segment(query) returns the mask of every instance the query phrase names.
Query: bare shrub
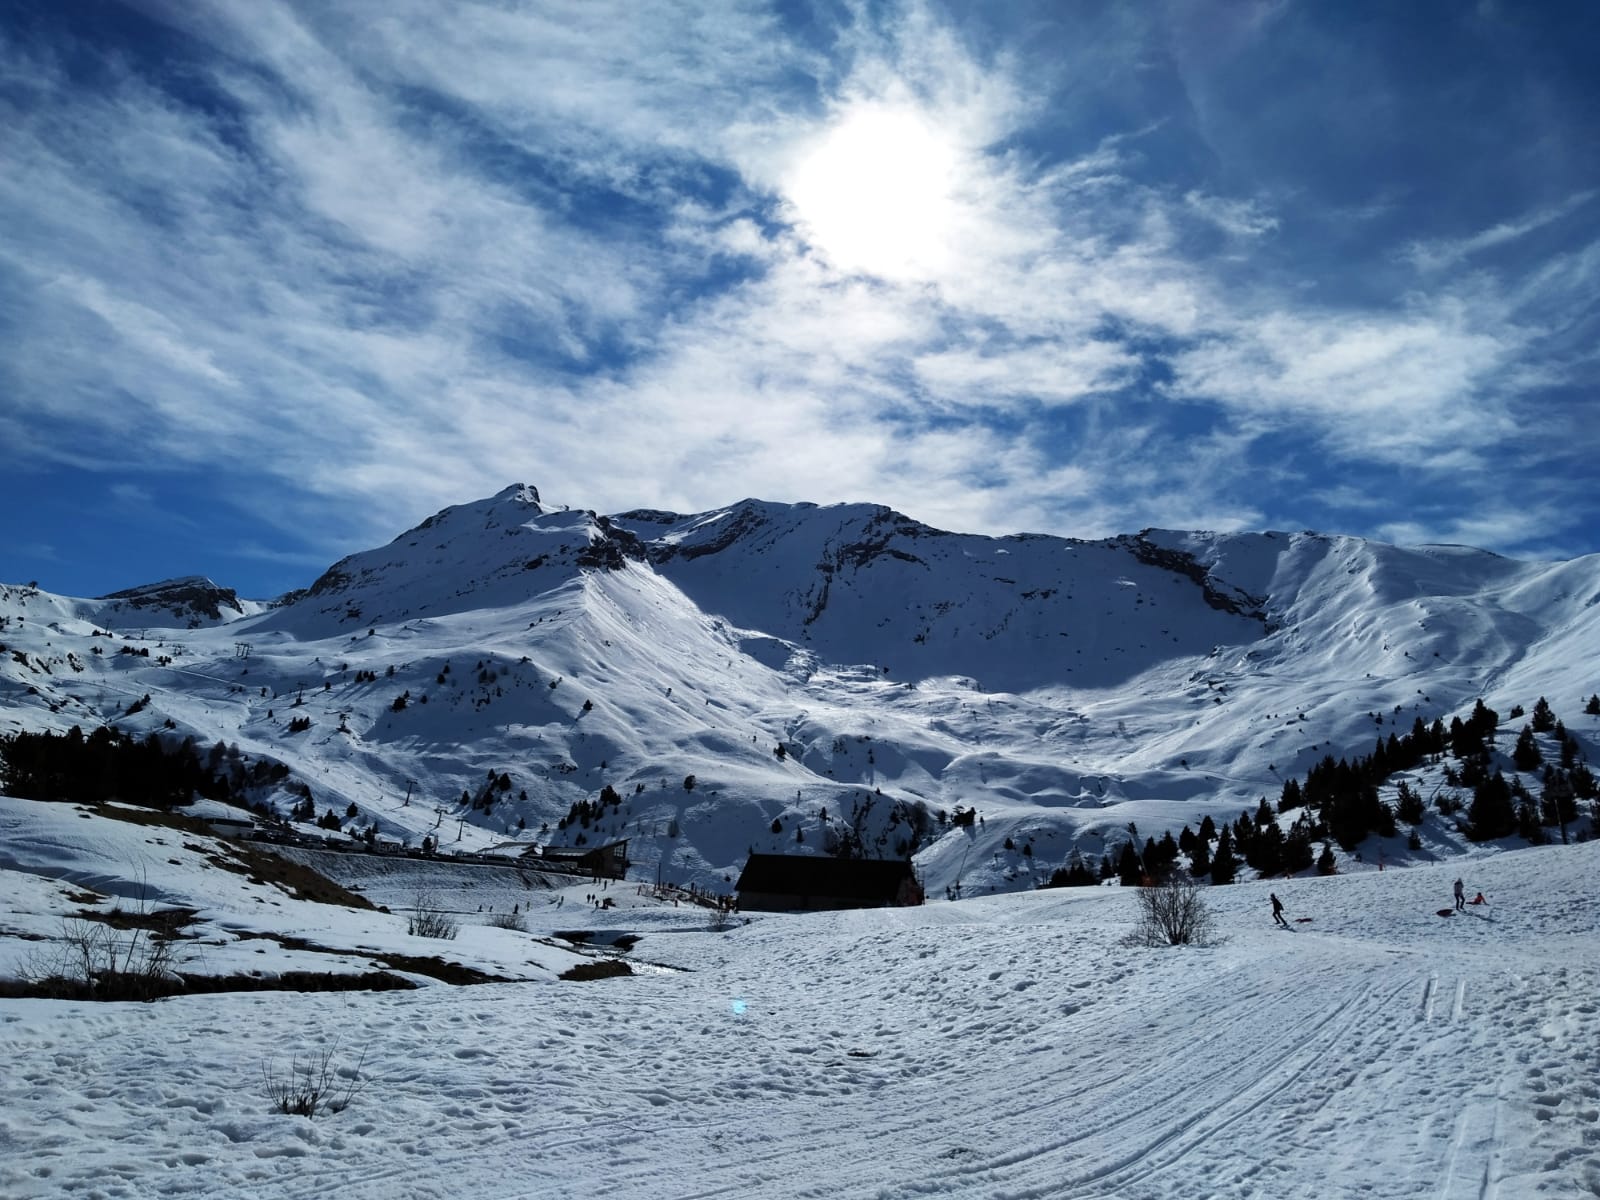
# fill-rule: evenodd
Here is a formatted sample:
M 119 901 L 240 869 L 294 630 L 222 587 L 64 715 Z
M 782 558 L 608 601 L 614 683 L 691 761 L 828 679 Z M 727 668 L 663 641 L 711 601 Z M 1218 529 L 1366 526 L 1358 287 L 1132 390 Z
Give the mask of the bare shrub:
M 355 1067 L 348 1070 L 334 1067 L 333 1058 L 337 1045 L 336 1040 L 331 1046 L 303 1058 L 295 1056 L 286 1070 L 281 1070 L 275 1060 L 263 1060 L 261 1069 L 264 1090 L 275 1111 L 287 1115 L 297 1115 L 313 1118 L 320 1112 L 336 1113 L 346 1109 L 365 1084 L 360 1074 L 365 1059 L 365 1050 Z
M 74 919 L 64 922 L 61 938 L 32 955 L 19 974 L 38 996 L 96 1000 L 149 1000 L 181 989 L 182 984 L 175 974 L 176 952 L 172 941 L 158 932 L 138 927 L 120 930 L 96 921 Z
M 155 909 L 146 866 L 136 865 L 129 868 L 137 889 L 127 910 L 119 899 L 110 912 L 84 911 L 80 916 L 63 921 L 61 936 L 35 950 L 17 974 L 21 983 L 36 997 L 107 1001 L 149 1000 L 179 992 L 186 986 L 176 970 L 180 957 L 175 940 L 194 913 L 184 909 Z M 74 899 L 91 905 L 101 898 L 91 891 Z
M 1206 946 L 1219 944 L 1213 917 L 1200 885 L 1180 872 L 1163 884 L 1137 889 L 1139 922 L 1125 940 L 1129 945 L 1149 947 L 1184 945 Z
M 527 924 L 525 919 L 521 914 L 512 912 L 492 913 L 486 924 L 491 927 L 519 932 L 527 932 Z
M 423 890 L 416 894 L 413 905 L 413 912 L 408 921 L 408 933 L 416 936 L 439 939 L 454 939 L 459 931 L 459 924 L 441 905 L 436 895 L 430 891 Z

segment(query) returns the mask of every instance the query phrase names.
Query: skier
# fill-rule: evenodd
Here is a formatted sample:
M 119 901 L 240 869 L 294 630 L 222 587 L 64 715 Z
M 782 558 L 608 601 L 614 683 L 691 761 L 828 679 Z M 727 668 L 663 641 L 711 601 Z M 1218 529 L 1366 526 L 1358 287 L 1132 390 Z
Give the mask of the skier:
M 1458 878 L 1454 881 L 1454 893 L 1455 907 L 1458 912 L 1464 910 L 1465 902 L 1464 885 L 1462 879 Z
M 1283 915 L 1283 905 L 1281 901 L 1274 893 L 1269 893 L 1273 911 L 1273 918 L 1274 922 L 1287 928 L 1288 924 Z

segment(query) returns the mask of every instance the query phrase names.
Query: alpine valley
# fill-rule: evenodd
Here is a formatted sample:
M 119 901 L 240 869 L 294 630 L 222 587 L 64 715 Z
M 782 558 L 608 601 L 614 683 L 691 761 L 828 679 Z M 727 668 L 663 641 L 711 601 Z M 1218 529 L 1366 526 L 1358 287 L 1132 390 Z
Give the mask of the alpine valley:
M 607 515 L 545 502 L 531 485 L 441 511 L 386 546 L 345 557 L 303 591 L 259 602 L 197 577 L 86 599 L 58 596 L 31 584 L 0 587 L 0 734 L 104 727 L 192 743 L 230 762 L 287 767 L 245 797 L 260 811 L 334 817 L 341 833 L 459 852 L 626 841 L 636 874 L 725 893 L 750 851 L 912 858 L 930 896 L 1033 889 L 1077 852 L 1091 860 L 1130 840 L 1240 816 L 1324 760 L 1368 755 L 1379 740 L 1468 714 L 1479 698 L 1503 714 L 1545 698 L 1589 759 L 1600 722 L 1583 707 L 1600 682 L 1600 556 L 1530 564 L 1459 546 L 1403 547 L 1313 532 L 1224 534 L 1151 530 L 1096 542 L 1033 534 L 992 537 L 941 532 L 881 506 L 744 502 L 694 515 L 639 510 Z M 1418 829 L 1344 850 L 1397 863 L 1446 857 L 1465 846 L 1459 828 L 1432 812 Z M 1502 751 L 1522 721 L 1501 725 Z

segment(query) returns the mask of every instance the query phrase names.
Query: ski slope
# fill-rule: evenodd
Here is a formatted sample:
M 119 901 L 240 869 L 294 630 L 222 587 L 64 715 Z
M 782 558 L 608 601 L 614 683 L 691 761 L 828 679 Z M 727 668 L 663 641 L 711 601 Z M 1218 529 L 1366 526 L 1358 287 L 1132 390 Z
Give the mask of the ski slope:
M 10 1198 L 99 1197 L 586 1198 L 813 1197 L 907 1200 L 914 1197 L 1341 1198 L 1575 1197 L 1600 1195 L 1600 934 L 1592 883 L 1600 869 L 1600 843 L 1476 854 L 1453 864 L 1208 889 L 1224 943 L 1210 948 L 1136 949 L 1123 944 L 1135 915 L 1134 892 L 1114 887 L 998 895 L 913 909 L 760 917 L 716 933 L 698 910 L 651 905 L 596 911 L 573 899 L 529 905 L 529 948 L 561 928 L 637 934 L 635 975 L 589 983 L 538 981 L 380 993 L 209 995 L 130 1005 L 0 1000 L 0 1194 Z M 362 1086 L 347 1110 L 312 1121 L 269 1111 L 261 1068 L 324 1050 Z M 1456 872 L 1490 903 L 1442 919 Z M 336 909 L 350 939 L 375 937 L 361 923 L 399 919 Z M 1269 887 L 1304 921 L 1282 931 L 1270 923 Z M 16 864 L 0 873 L 13 898 L 32 873 Z M 210 891 L 213 919 L 226 925 L 229 900 Z M 5 801 L 17 822 L 35 806 Z

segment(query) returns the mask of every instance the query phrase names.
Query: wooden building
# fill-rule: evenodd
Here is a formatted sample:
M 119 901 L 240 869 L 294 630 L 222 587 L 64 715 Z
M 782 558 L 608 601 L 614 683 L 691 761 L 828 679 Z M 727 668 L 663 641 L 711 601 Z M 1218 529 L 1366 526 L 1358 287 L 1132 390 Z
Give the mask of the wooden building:
M 201 817 L 210 832 L 218 836 L 236 840 L 248 840 L 254 837 L 256 828 L 254 820 L 249 819 L 218 816 Z
M 736 885 L 739 908 L 743 911 L 809 911 L 869 907 L 921 905 L 925 894 L 908 860 L 844 859 L 830 857 L 752 853 Z
M 547 846 L 540 850 L 531 850 L 523 855 L 524 859 L 545 869 L 587 876 L 597 879 L 605 878 L 622 879 L 630 863 L 627 857 L 627 839 L 593 847 L 563 847 Z

